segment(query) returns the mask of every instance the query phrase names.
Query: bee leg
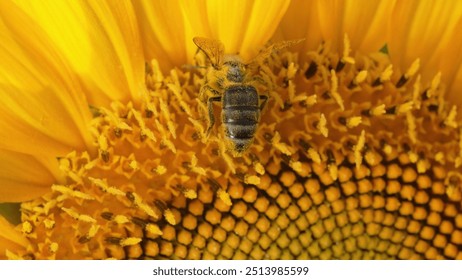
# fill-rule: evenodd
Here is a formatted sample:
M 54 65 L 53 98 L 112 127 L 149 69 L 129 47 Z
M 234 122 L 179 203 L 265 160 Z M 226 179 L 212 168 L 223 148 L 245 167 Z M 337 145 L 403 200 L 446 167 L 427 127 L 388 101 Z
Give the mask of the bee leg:
M 260 107 L 260 111 L 262 111 L 265 107 L 268 100 L 268 96 L 266 95 L 259 95 L 259 99 L 263 101 L 261 102 Z
M 206 136 L 208 137 L 213 126 L 215 122 L 213 107 L 213 103 L 211 102 L 220 102 L 221 100 L 221 96 L 216 96 L 208 98 L 207 103 L 209 118 L 209 123 L 207 129 Z

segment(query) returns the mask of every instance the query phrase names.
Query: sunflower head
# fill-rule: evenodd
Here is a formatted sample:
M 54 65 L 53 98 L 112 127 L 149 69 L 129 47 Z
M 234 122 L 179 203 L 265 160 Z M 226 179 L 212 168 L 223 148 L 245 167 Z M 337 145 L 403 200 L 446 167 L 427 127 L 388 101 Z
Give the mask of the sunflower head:
M 286 30 L 299 10 L 294 5 L 270 6 L 271 17 L 249 12 L 267 3 L 244 1 L 238 9 L 230 9 L 228 20 L 246 14 L 249 30 L 236 37 L 229 35 L 229 24 L 222 28 L 212 11 L 224 11 L 221 5 L 201 3 L 210 16 L 197 19 L 191 5 L 168 4 L 161 9 L 148 8 L 151 2 L 138 2 L 128 6 L 132 17 L 125 18 L 114 4 L 90 6 L 91 18 L 123 32 L 108 33 L 107 41 L 113 43 L 126 76 L 128 95 L 103 101 L 96 96 L 80 97 L 88 113 L 78 127 L 85 131 L 90 148 L 63 149 L 46 155 L 56 161 L 37 161 L 60 177 L 51 180 L 47 193 L 21 204 L 21 222 L 15 229 L 0 219 L 2 254 L 9 258 L 56 259 L 420 259 L 462 259 L 461 127 L 457 114 L 457 106 L 448 102 L 445 96 L 448 91 L 442 72 L 438 71 L 428 78 L 423 55 L 405 67 L 394 64 L 388 53 L 379 51 L 359 35 L 366 32 L 354 32 L 354 12 L 345 17 L 335 8 L 337 18 L 350 18 L 345 26 L 329 33 L 334 24 L 320 28 L 319 41 L 298 32 L 293 38 L 307 38 L 302 42 L 272 42 L 263 47 L 287 9 L 274 37 L 293 35 Z M 168 29 L 152 27 L 178 7 L 186 43 L 180 35 L 162 45 L 158 41 Z M 136 64 L 119 44 L 128 40 L 123 34 L 128 30 L 140 31 L 146 63 Z M 242 119 L 245 114 L 252 120 L 252 139 L 241 151 L 236 148 L 233 121 Z M 69 72 L 78 82 L 68 88 L 91 89 L 93 85 L 73 66 Z M 226 52 L 257 63 L 236 69 L 224 58 Z M 180 41 L 184 51 L 161 57 L 162 46 L 176 45 Z M 388 5 L 374 2 L 370 12 L 387 14 L 391 10 Z M 194 40 L 203 53 L 189 47 L 196 36 L 206 36 L 214 41 Z M 318 11 L 330 11 L 332 7 L 322 1 L 313 3 Z M 186 24 L 193 22 L 219 30 L 209 31 Z M 210 67 L 180 67 L 193 61 Z M 371 29 L 384 27 L 369 17 Z M 14 159 L 11 142 L 5 154 Z M 258 23 L 265 27 L 266 33 L 256 32 Z M 242 88 L 235 97 L 226 96 L 237 88 Z M 69 102 L 80 95 L 71 95 L 64 103 Z M 104 86 L 100 83 L 95 92 L 100 93 Z

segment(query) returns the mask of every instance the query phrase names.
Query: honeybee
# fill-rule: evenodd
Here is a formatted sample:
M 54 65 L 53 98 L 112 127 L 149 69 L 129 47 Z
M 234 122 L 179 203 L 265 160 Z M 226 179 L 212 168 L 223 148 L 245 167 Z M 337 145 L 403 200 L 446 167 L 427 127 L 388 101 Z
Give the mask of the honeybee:
M 208 113 L 206 117 L 208 121 L 208 125 L 206 135 L 208 136 L 215 122 L 213 106 L 213 102 L 221 102 L 222 111 L 221 115 L 224 131 L 225 138 L 228 147 L 236 157 L 243 154 L 249 147 L 253 141 L 260 118 L 261 112 L 265 107 L 269 98 L 267 93 L 258 93 L 256 87 L 256 83 L 261 83 L 262 79 L 254 72 L 271 54 L 274 51 L 290 46 L 303 40 L 286 41 L 271 45 L 256 56 L 253 60 L 248 63 L 244 63 L 238 55 L 225 54 L 224 50 L 224 46 L 220 41 L 206 38 L 196 37 L 192 39 L 196 45 L 206 56 L 209 60 L 211 64 L 207 71 L 205 81 L 200 90 L 199 97 L 200 102 L 206 105 Z

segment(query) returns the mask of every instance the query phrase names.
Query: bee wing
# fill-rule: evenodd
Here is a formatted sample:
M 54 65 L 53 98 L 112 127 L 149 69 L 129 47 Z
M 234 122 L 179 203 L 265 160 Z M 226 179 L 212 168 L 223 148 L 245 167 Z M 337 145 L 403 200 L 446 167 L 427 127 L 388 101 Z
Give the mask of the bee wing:
M 304 38 L 302 39 L 292 40 L 275 43 L 271 45 L 267 48 L 262 51 L 249 63 L 247 64 L 252 64 L 261 65 L 264 61 L 266 59 L 274 52 L 291 46 L 299 43 L 305 40 Z
M 221 42 L 217 40 L 199 37 L 195 37 L 194 36 L 193 41 L 199 49 L 203 51 L 210 60 L 212 64 L 215 68 L 220 68 L 223 62 L 224 50 L 224 46 Z

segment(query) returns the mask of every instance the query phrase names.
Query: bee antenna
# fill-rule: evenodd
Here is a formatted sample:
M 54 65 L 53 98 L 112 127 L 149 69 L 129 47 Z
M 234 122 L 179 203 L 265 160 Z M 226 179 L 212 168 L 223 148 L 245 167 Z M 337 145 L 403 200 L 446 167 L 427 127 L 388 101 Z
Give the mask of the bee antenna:
M 207 66 L 193 65 L 189 64 L 185 64 L 181 66 L 181 68 L 187 70 L 191 70 L 203 68 L 203 69 L 207 68 Z

